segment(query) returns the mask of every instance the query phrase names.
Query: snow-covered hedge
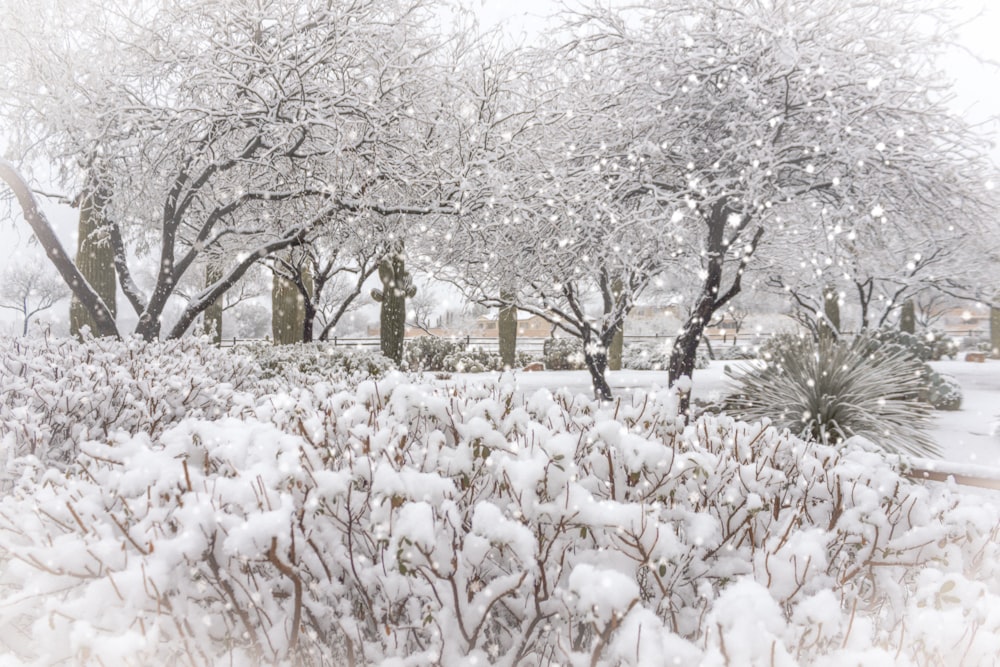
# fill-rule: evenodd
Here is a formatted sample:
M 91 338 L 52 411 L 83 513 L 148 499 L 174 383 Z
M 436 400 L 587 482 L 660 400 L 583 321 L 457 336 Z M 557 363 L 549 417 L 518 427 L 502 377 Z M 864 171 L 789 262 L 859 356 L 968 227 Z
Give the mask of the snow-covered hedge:
M 395 363 L 375 349 L 345 346 L 319 342 L 279 345 L 260 343 L 239 350 L 258 362 L 262 368 L 261 378 L 276 381 L 269 386 L 275 387 L 290 386 L 309 386 L 317 383 L 354 384 L 364 379 L 380 377 L 396 369 Z
M 768 428 L 708 415 L 684 427 L 669 394 L 641 396 L 632 404 L 604 406 L 565 394 L 517 397 L 510 386 L 464 390 L 414 385 L 395 374 L 339 392 L 327 385 L 265 396 L 235 417 L 185 419 L 159 432 L 114 432 L 89 438 L 69 474 L 24 464 L 16 487 L 0 501 L 0 638 L 8 664 L 129 664 L 480 665 L 845 664 L 989 664 L 1000 652 L 1000 518 L 995 506 L 899 476 L 900 461 L 853 442 L 840 449 L 801 441 Z
M 8 338 L 0 341 L 0 396 L 0 459 L 10 472 L 16 458 L 30 453 L 50 465 L 74 460 L 80 442 L 107 437 L 114 431 L 145 432 L 154 437 L 185 417 L 209 418 L 228 413 L 248 399 L 241 394 L 255 385 L 261 370 L 248 359 L 210 345 L 206 340 L 192 338 L 147 344 L 134 337 L 121 341 L 110 339 L 92 339 L 85 340 L 45 338 Z

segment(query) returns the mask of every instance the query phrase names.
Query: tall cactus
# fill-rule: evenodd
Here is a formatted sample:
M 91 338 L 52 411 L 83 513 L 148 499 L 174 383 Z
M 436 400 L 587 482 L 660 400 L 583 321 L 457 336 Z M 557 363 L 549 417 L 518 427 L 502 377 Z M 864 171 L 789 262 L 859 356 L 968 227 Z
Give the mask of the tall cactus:
M 380 346 L 382 354 L 398 363 L 402 361 L 405 330 L 406 306 L 406 298 L 415 296 L 417 289 L 413 284 L 411 275 L 406 271 L 401 250 L 381 260 L 378 271 L 383 289 L 373 289 L 371 293 L 373 299 L 381 304 L 380 315 Z
M 498 344 L 502 363 L 505 368 L 513 368 L 516 362 L 517 328 L 517 308 L 512 303 L 516 296 L 511 291 L 503 291 L 501 295 L 501 299 L 511 305 L 500 308 L 498 319 Z
M 107 197 L 100 187 L 96 187 L 82 194 L 80 202 L 80 213 L 78 225 L 78 242 L 75 262 L 81 274 L 89 282 L 108 308 L 112 317 L 116 315 L 116 273 L 114 265 L 114 249 L 101 228 L 104 221 L 103 210 Z M 81 329 L 87 325 L 96 336 L 98 330 L 92 318 L 85 307 L 75 297 L 71 300 L 70 311 L 70 331 L 73 336 L 79 336 Z
M 990 328 L 991 354 L 993 358 L 1000 358 L 1000 307 L 995 306 L 990 309 Z M 1000 304 L 1000 293 L 996 296 Z
M 900 330 L 905 333 L 914 334 L 916 330 L 916 323 L 915 304 L 912 299 L 907 299 L 902 305 L 899 326 Z
M 291 273 L 293 279 L 288 278 L 277 270 L 273 272 L 272 291 L 272 327 L 273 343 L 277 345 L 301 343 L 305 340 L 306 319 L 314 315 L 314 310 L 307 308 L 306 300 L 312 298 L 313 284 L 312 272 L 310 262 L 299 251 L 293 250 L 286 253 L 283 270 Z

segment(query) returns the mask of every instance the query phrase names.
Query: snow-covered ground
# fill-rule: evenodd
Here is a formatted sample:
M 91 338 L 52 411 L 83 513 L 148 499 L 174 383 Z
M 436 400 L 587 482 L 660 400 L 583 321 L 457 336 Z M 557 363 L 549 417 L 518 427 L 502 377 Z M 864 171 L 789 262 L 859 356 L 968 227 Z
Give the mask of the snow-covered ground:
M 935 411 L 933 434 L 942 449 L 942 458 L 950 462 L 1000 468 L 1000 434 L 997 423 L 1000 418 L 1000 360 L 987 360 L 984 364 L 961 361 L 943 361 L 930 363 L 935 370 L 954 376 L 963 388 L 962 410 L 954 411 Z M 553 391 L 563 388 L 591 397 L 589 374 L 585 371 L 519 372 L 513 376 L 519 390 L 527 396 L 542 388 Z M 655 390 L 666 386 L 667 377 L 664 371 L 624 371 L 608 371 L 609 382 L 616 396 L 629 397 L 636 389 Z M 708 401 L 717 399 L 727 391 L 724 366 L 745 363 L 737 361 L 712 361 L 708 368 L 695 370 L 692 396 L 697 400 Z M 451 384 L 477 384 L 496 381 L 499 375 L 495 374 L 454 374 L 447 382 Z

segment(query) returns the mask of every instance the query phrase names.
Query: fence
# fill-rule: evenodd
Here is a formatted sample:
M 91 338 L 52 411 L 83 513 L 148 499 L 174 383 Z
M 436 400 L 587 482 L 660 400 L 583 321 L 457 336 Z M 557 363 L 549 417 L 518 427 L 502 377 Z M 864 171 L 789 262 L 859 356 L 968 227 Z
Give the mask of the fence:
M 722 329 L 706 332 L 705 337 L 714 350 L 729 346 L 755 346 L 778 334 L 774 332 L 742 331 L 738 332 Z M 468 347 L 479 348 L 498 353 L 498 339 L 494 337 L 479 337 L 467 335 L 445 337 L 450 340 L 465 342 Z M 365 348 L 378 348 L 380 344 L 379 337 L 334 337 L 326 342 L 338 346 Z M 671 346 L 675 337 L 670 335 L 633 335 L 625 334 L 624 339 L 625 344 L 636 343 Z M 522 336 L 517 339 L 517 349 L 532 354 L 541 355 L 546 337 L 530 337 Z M 952 338 L 979 337 L 989 334 L 980 329 L 943 329 L 945 335 Z M 270 342 L 270 339 L 254 339 L 224 338 L 221 343 L 221 347 L 231 347 L 247 344 Z M 857 332 L 841 332 L 845 336 L 854 336 Z

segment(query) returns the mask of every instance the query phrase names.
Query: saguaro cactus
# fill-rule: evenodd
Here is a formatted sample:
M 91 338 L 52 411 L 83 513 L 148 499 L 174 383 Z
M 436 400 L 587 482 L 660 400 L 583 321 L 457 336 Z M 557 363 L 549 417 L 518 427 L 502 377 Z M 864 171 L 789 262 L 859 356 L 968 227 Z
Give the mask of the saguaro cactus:
M 412 282 L 412 278 L 406 270 L 401 251 L 383 259 L 379 266 L 378 274 L 384 288 L 372 290 L 371 294 L 375 301 L 381 303 L 380 316 L 380 346 L 382 354 L 392 359 L 398 364 L 402 361 L 406 311 L 406 298 L 415 296 L 417 289 Z
M 1000 307 L 992 307 L 990 313 L 991 355 L 995 358 L 1000 358 Z M 996 296 L 1000 304 L 1000 293 Z
M 498 339 L 499 351 L 504 367 L 513 368 L 516 361 L 517 327 L 517 308 L 512 304 L 499 309 L 498 324 Z M 512 302 L 516 296 L 507 290 L 501 294 L 501 298 L 508 303 Z
M 900 330 L 905 333 L 914 334 L 916 330 L 915 303 L 911 298 L 903 302 L 901 312 L 899 326 Z
M 104 192 L 98 187 L 84 193 L 80 201 L 80 213 L 78 225 L 78 244 L 75 262 L 81 274 L 89 282 L 108 308 L 112 317 L 116 315 L 116 272 L 114 266 L 114 249 L 101 228 L 104 220 L 103 213 L 106 197 Z M 71 300 L 70 311 L 70 330 L 72 335 L 78 336 L 82 328 L 87 325 L 95 336 L 99 330 L 85 307 L 75 297 Z

